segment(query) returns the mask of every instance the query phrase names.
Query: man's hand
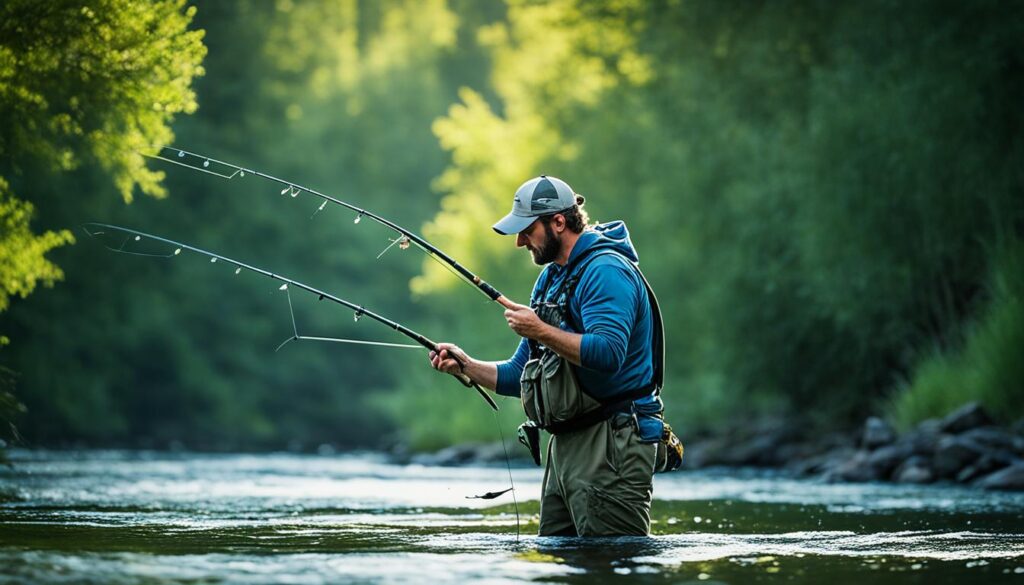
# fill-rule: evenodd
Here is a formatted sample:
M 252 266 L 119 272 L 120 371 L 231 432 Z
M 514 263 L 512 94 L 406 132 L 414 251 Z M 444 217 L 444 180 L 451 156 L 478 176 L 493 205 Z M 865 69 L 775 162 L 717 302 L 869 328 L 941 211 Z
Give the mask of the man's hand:
M 541 335 L 545 329 L 550 327 L 539 318 L 533 309 L 528 306 L 510 302 L 504 306 L 508 307 L 503 314 L 510 328 L 522 337 L 537 340 Z
M 433 368 L 440 371 L 451 374 L 459 374 L 464 373 L 464 367 L 469 361 L 469 357 L 462 349 L 455 345 L 450 343 L 437 343 L 437 351 L 429 351 L 429 358 Z
M 474 382 L 490 390 L 494 390 L 497 384 L 497 368 L 495 362 L 481 362 L 472 358 L 456 345 L 449 343 L 438 343 L 435 350 L 429 352 L 429 358 L 432 368 L 445 373 L 456 375 L 464 374 Z
M 546 323 L 528 306 L 520 305 L 505 299 L 500 303 L 508 309 L 503 313 L 510 328 L 522 337 L 534 340 L 546 346 L 575 365 L 581 365 L 581 349 L 582 335 L 563 330 Z

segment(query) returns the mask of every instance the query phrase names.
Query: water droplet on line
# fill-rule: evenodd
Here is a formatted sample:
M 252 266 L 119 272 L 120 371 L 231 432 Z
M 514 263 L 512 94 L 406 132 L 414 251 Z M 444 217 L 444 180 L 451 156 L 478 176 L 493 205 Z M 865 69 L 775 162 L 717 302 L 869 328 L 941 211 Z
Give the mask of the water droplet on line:
M 137 235 L 134 238 L 135 241 L 139 241 L 141 238 L 141 236 Z
M 244 171 L 240 171 L 240 176 L 243 177 L 245 176 L 245 172 Z
M 287 193 L 289 191 L 290 187 L 286 187 L 280 191 L 280 194 L 283 195 Z
M 403 237 L 399 240 L 398 244 L 400 248 L 400 249 L 404 250 L 409 248 L 410 246 L 410 239 L 407 237 Z
M 292 188 L 291 195 L 292 198 L 297 197 L 300 191 L 296 188 Z
M 324 200 L 320 206 L 318 207 L 318 211 L 322 211 L 325 207 L 327 203 L 327 200 Z
M 361 220 L 362 216 L 362 214 L 360 214 L 354 219 L 354 223 L 357 224 L 359 224 Z
M 205 160 L 203 164 L 204 167 L 209 167 L 210 163 L 210 161 L 209 160 Z
M 279 287 L 279 290 L 287 290 L 287 288 L 288 286 L 287 283 L 283 284 Z
M 214 257 L 209 261 L 212 263 L 216 263 L 217 259 L 218 258 Z
M 241 266 L 237 267 L 234 273 L 237 275 L 238 274 L 241 272 Z
M 182 250 L 181 248 L 176 248 L 174 252 L 174 255 L 178 255 L 180 254 Z
M 185 156 L 185 152 L 183 151 L 179 151 L 178 156 L 179 158 L 183 158 Z

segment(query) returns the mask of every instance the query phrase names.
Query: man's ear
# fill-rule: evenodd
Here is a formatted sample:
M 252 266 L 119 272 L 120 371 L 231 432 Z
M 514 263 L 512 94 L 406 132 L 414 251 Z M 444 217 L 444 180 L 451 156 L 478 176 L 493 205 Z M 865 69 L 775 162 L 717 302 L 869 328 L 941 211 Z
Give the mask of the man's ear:
M 565 230 L 567 225 L 567 222 L 563 214 L 557 212 L 552 218 L 552 226 L 556 232 L 561 232 Z

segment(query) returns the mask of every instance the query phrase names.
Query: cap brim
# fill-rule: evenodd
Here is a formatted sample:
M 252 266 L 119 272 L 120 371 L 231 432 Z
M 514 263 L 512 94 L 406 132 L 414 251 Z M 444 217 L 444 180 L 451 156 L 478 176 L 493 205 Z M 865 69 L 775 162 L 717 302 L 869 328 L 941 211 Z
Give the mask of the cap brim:
M 537 218 L 532 216 L 526 217 L 515 215 L 514 213 L 510 213 L 493 225 L 492 227 L 498 234 L 505 235 L 512 235 L 517 234 L 531 225 Z

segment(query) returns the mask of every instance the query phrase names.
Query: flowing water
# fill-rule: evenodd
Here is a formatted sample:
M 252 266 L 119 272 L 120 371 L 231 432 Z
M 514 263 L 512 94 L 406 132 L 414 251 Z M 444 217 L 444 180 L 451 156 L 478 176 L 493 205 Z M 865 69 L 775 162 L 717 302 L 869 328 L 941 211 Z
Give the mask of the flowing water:
M 577 539 L 536 536 L 540 471 L 532 468 L 513 469 L 521 518 L 520 537 L 510 493 L 494 501 L 466 498 L 508 486 L 505 467 L 434 467 L 392 464 L 379 455 L 213 455 L 113 452 L 13 452 L 13 469 L 0 470 L 0 583 L 465 583 L 559 582 L 564 583 L 865 583 L 1024 583 L 1024 494 L 990 493 L 950 487 L 832 484 L 733 473 L 683 472 L 656 477 L 652 538 Z

